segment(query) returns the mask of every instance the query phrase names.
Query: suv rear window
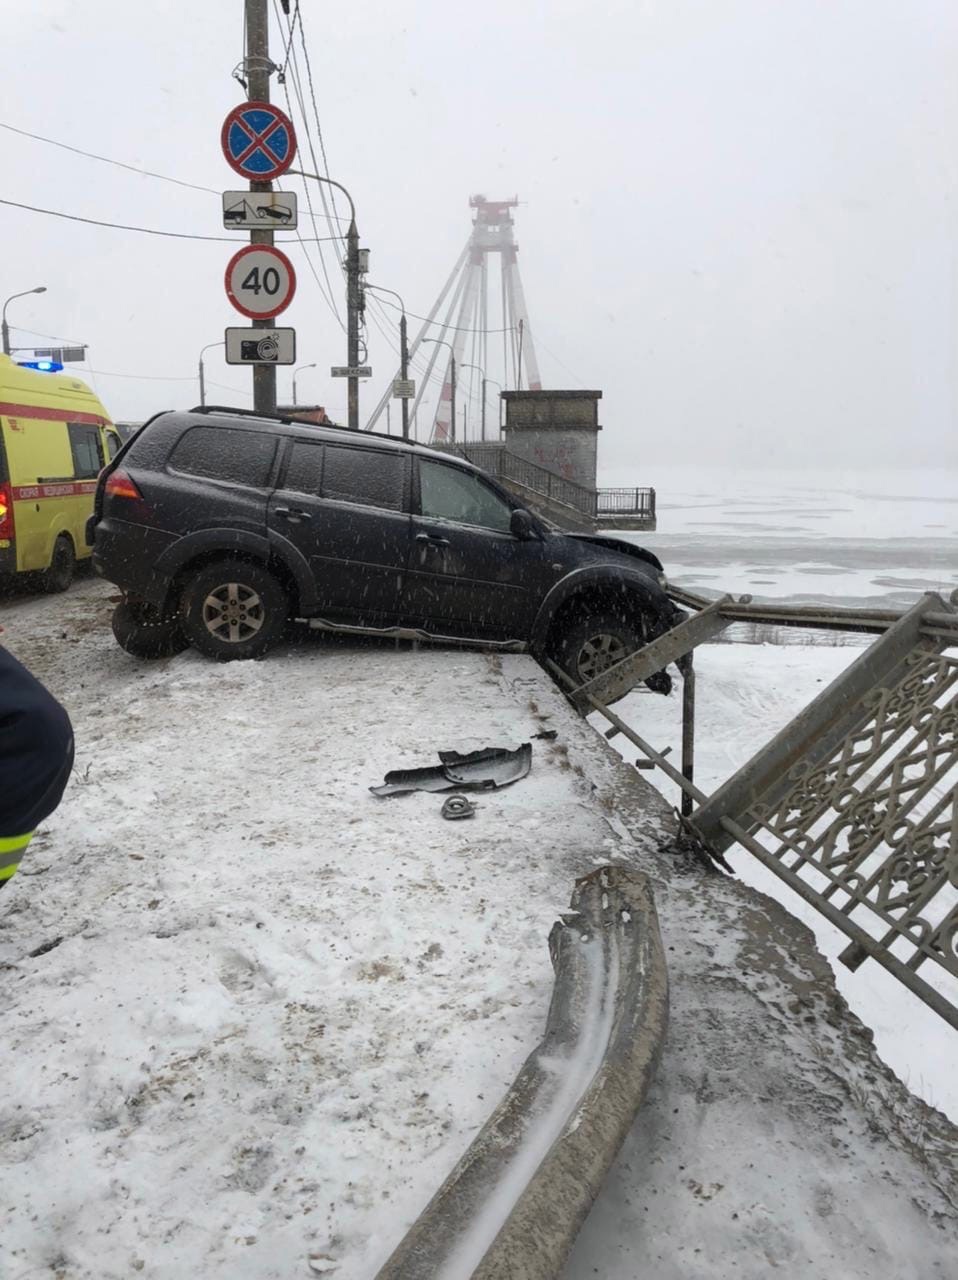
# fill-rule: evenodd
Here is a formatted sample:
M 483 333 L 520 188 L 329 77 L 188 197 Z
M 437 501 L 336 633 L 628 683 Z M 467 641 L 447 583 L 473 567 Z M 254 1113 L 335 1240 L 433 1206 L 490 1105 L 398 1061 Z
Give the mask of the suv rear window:
M 260 432 L 203 426 L 197 426 L 188 430 L 177 443 L 168 461 L 168 466 L 178 472 L 260 488 L 266 487 L 275 451 L 275 437 Z

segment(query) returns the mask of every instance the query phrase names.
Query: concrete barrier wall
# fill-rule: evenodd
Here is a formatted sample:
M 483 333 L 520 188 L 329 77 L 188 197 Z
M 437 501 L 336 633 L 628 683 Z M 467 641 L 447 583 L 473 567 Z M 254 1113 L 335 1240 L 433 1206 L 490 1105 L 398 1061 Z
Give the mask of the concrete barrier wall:
M 668 1010 L 667 974 L 653 897 L 646 876 L 620 867 L 604 867 L 577 882 L 570 911 L 553 929 L 548 942 L 557 976 L 543 1040 L 526 1061 L 511 1088 L 416 1223 L 381 1270 L 377 1280 L 546 1280 L 557 1275 L 650 1085 L 664 1040 Z

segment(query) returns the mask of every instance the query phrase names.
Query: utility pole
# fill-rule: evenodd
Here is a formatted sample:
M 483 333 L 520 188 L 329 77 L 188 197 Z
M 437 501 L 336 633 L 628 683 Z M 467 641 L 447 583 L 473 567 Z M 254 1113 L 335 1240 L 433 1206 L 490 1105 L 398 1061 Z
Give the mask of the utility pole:
M 350 369 L 355 369 L 359 363 L 360 268 L 359 235 L 353 215 L 347 235 L 347 297 L 348 343 L 347 362 Z M 359 378 L 353 374 L 347 377 L 348 389 L 348 424 L 351 429 L 359 430 Z
M 408 357 L 407 324 L 405 310 L 401 312 L 400 327 L 401 379 L 405 382 L 408 378 Z M 404 396 L 401 401 L 402 423 L 402 433 L 404 441 L 409 439 L 409 400 Z
M 455 352 L 451 348 L 451 361 L 450 365 L 451 371 L 451 440 L 455 443 L 456 437 L 456 363 Z
M 482 382 L 482 395 L 481 418 L 481 440 L 485 443 L 486 437 L 486 408 L 487 380 L 484 375 Z
M 245 21 L 247 36 L 245 70 L 249 101 L 269 102 L 270 98 L 269 78 L 272 65 L 269 56 L 268 0 L 245 0 Z M 253 405 L 257 412 L 272 414 L 276 412 L 276 368 L 272 365 L 253 365 Z M 273 231 L 257 231 L 250 231 L 250 244 L 274 245 Z M 272 191 L 272 182 L 249 180 L 250 191 Z M 275 318 L 254 319 L 251 324 L 254 329 L 272 328 Z

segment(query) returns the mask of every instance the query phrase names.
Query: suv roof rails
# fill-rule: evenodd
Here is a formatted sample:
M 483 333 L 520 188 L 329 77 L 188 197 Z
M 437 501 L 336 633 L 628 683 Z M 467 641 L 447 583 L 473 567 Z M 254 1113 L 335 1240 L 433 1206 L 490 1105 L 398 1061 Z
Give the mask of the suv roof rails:
M 187 412 L 198 414 L 220 414 L 264 420 L 271 420 L 286 424 L 299 424 L 315 428 L 319 427 L 387 440 L 395 444 L 415 447 L 419 445 L 418 441 L 403 438 L 385 433 L 365 430 L 335 423 L 320 424 L 308 419 L 286 414 L 268 413 L 236 407 L 206 404 L 194 407 Z

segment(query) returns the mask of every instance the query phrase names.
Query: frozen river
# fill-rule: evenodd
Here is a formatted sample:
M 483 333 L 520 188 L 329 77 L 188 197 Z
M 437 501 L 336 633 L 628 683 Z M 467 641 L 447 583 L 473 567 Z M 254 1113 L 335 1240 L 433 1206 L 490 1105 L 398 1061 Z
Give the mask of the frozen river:
M 923 591 L 938 591 L 946 596 L 958 586 L 958 457 L 953 468 L 936 471 L 867 471 L 847 473 L 694 470 L 690 468 L 611 469 L 600 474 L 600 484 L 622 486 L 653 484 L 657 491 L 658 531 L 629 536 L 656 551 L 673 581 L 705 595 L 726 591 L 751 593 L 755 599 L 884 607 L 906 607 Z

